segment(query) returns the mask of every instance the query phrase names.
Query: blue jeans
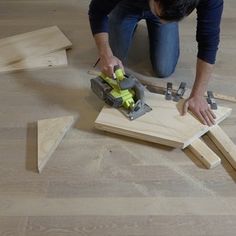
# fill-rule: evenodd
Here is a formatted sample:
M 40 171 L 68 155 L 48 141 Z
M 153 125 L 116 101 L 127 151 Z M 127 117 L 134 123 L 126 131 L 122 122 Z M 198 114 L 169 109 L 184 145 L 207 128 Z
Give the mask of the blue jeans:
M 133 1 L 127 0 L 123 0 L 116 6 L 109 16 L 109 39 L 110 45 L 114 55 L 122 61 L 128 58 L 127 57 L 130 46 L 132 42 L 133 35 L 137 24 L 140 20 L 145 19 L 147 26 L 149 38 L 149 42 L 150 58 L 154 72 L 156 76 L 162 78 L 170 76 L 174 71 L 176 67 L 178 61 L 179 55 L 179 36 L 178 23 L 174 22 L 163 24 L 160 22 L 159 18 L 153 15 L 149 8 L 147 0 L 139 0 Z

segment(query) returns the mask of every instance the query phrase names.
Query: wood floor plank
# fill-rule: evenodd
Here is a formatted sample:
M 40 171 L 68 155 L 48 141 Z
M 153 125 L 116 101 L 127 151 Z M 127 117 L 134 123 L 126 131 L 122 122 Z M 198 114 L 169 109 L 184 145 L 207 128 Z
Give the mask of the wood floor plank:
M 213 196 L 209 197 L 192 197 L 188 198 L 168 197 L 158 197 L 154 198 L 150 197 L 134 198 L 103 198 L 58 198 L 54 199 L 44 198 L 17 198 L 9 196 L 7 200 L 3 197 L 0 197 L 0 205 L 1 209 L 0 216 L 77 216 L 85 216 L 89 215 L 104 216 L 122 216 L 133 215 L 131 216 L 154 215 L 201 215 L 210 216 L 217 215 L 221 216 L 228 215 L 236 216 L 236 198 L 234 197 L 221 198 Z
M 64 234 L 71 236 L 75 235 L 108 236 L 108 235 L 119 236 L 129 235 L 136 236 L 155 236 L 160 235 L 164 236 L 175 235 L 177 231 L 179 235 L 186 236 L 190 235 L 194 236 L 205 235 L 218 236 L 223 235 L 228 236 L 232 236 L 232 231 L 236 230 L 235 222 L 236 218 L 235 216 L 204 216 L 200 215 L 196 216 L 177 216 L 125 216 L 121 217 L 117 216 L 91 216 L 75 217 L 71 216 L 65 217 L 30 217 L 26 230 L 26 236 L 40 236 Z M 196 225 L 198 226 L 199 230 L 196 230 Z
M 4 235 L 21 236 L 25 236 L 25 232 L 27 225 L 28 221 L 28 217 L 22 217 L 19 216 L 15 217 L 0 217 L 0 235 L 6 236 Z

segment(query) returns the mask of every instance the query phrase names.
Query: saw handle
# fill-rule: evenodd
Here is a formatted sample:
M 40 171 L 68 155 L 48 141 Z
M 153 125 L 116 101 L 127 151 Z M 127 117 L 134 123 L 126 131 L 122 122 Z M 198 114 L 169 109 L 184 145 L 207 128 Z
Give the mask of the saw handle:
M 113 75 L 114 79 L 119 80 L 117 81 L 122 81 L 123 80 L 125 76 L 123 71 L 119 65 L 115 65 L 117 66 L 114 66 L 114 74 Z
M 135 93 L 135 99 L 136 101 L 140 100 L 143 101 L 144 99 L 144 87 L 136 78 L 130 77 L 125 77 L 125 79 L 121 81 L 120 81 L 119 85 L 121 89 L 122 90 L 129 89 L 133 89 Z
M 135 80 L 135 84 L 133 90 L 134 88 L 135 94 L 135 99 L 136 101 L 140 100 L 143 104 L 144 100 L 144 87 L 136 78 Z
M 119 81 L 119 86 L 121 90 L 129 89 L 133 89 L 135 93 L 135 100 L 138 101 L 140 100 L 141 103 L 144 102 L 144 86 L 134 77 L 129 76 L 129 77 L 125 75 L 123 71 L 120 67 L 121 66 L 118 65 L 114 66 L 114 73 L 116 77 L 120 82 Z
M 125 77 L 124 79 L 120 81 L 119 86 L 121 89 L 122 90 L 128 89 L 132 89 L 135 85 L 135 80 L 133 78 Z
M 119 86 L 121 89 L 122 90 L 129 89 L 133 89 L 135 93 L 135 101 L 141 100 L 139 101 L 143 102 L 144 100 L 144 87 L 137 79 L 133 77 L 129 77 L 125 76 L 125 77 L 121 82 L 120 80 Z

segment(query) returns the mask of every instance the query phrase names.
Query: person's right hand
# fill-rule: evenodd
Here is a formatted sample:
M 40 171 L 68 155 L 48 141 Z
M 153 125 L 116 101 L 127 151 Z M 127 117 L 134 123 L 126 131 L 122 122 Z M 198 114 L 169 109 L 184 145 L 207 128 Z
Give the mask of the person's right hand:
M 114 67 L 117 65 L 119 65 L 122 70 L 124 71 L 124 68 L 122 62 L 116 57 L 112 55 L 113 56 L 104 56 L 100 58 L 100 62 L 99 63 L 101 71 L 101 72 L 110 77 L 113 78 L 114 71 Z
M 214 125 L 216 117 L 214 113 L 209 106 L 206 100 L 203 96 L 191 96 L 185 101 L 183 109 L 183 114 L 184 116 L 187 112 L 187 110 L 189 110 L 199 119 L 202 124 L 210 126 Z

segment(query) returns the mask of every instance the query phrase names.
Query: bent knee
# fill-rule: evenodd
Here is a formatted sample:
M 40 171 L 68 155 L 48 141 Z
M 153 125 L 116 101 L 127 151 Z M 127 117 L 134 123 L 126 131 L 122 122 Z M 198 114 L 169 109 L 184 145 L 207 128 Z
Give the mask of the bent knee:
M 168 67 L 161 66 L 163 67 L 155 66 L 153 66 L 153 70 L 156 77 L 161 78 L 165 78 L 169 77 L 174 73 L 176 66 Z

